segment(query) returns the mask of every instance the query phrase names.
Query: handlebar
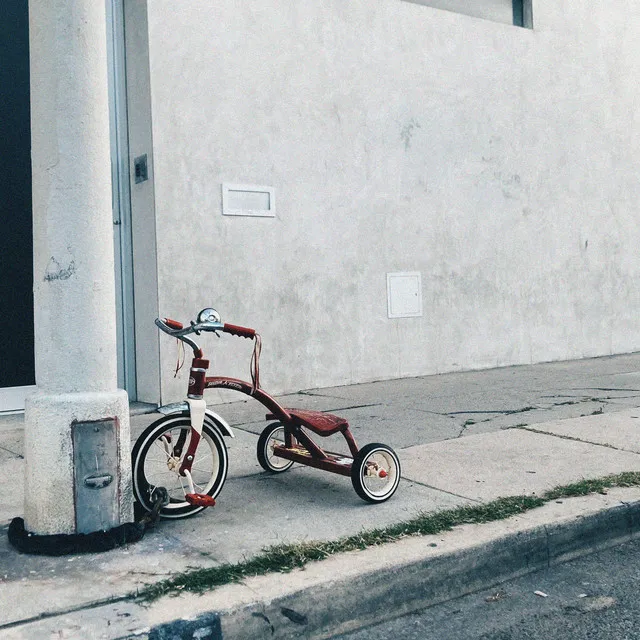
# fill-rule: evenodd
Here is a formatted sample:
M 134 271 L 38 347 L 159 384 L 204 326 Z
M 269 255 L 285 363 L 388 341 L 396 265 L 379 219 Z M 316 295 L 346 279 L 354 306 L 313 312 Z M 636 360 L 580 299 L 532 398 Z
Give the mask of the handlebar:
M 254 329 L 230 324 L 222 323 L 219 314 L 213 308 L 205 308 L 198 314 L 197 322 L 191 321 L 188 327 L 184 327 L 180 322 L 167 318 L 156 318 L 155 323 L 158 328 L 169 335 L 176 338 L 189 345 L 193 350 L 195 359 L 202 359 L 198 366 L 202 366 L 206 369 L 210 364 L 204 360 L 204 354 L 196 342 L 187 336 L 193 334 L 199 335 L 203 331 L 216 333 L 220 331 L 232 335 L 254 340 L 254 346 L 251 361 L 251 375 L 254 393 L 259 387 L 259 360 L 261 348 L 261 337 Z M 176 374 L 182 365 L 178 364 L 176 368 Z
M 253 329 L 235 325 L 227 324 L 225 323 L 223 326 L 222 331 L 233 335 L 245 338 L 254 339 L 257 332 Z
M 183 339 L 190 344 L 193 343 L 185 337 L 193 333 L 199 335 L 202 331 L 209 332 L 215 332 L 220 331 L 232 335 L 252 339 L 256 337 L 256 331 L 250 328 L 209 320 L 197 323 L 191 322 L 189 326 L 185 327 L 178 321 L 167 318 L 156 318 L 155 323 L 159 329 L 171 336 L 179 339 Z
M 165 324 L 169 327 L 174 330 L 179 330 L 183 329 L 183 325 L 180 322 L 167 318 L 164 319 L 164 324 Z

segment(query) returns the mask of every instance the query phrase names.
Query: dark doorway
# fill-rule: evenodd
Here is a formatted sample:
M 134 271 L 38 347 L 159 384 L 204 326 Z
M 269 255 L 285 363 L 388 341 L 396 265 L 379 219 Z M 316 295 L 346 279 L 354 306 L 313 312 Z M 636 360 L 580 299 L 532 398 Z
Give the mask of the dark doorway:
M 30 132 L 28 0 L 1 0 L 0 5 L 0 317 L 3 327 L 0 337 L 0 388 L 34 385 L 33 268 Z

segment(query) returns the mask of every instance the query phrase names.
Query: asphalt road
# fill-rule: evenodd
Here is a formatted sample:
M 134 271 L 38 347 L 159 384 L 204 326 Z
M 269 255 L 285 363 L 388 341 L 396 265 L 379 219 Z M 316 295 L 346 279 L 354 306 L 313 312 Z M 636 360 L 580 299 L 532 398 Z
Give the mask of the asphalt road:
M 475 594 L 414 614 L 405 616 L 350 634 L 338 636 L 334 640 L 388 640 L 393 637 L 408 640 L 630 640 L 640 639 L 640 542 L 632 542 L 506 583 L 488 591 Z M 547 595 L 536 595 L 536 591 Z

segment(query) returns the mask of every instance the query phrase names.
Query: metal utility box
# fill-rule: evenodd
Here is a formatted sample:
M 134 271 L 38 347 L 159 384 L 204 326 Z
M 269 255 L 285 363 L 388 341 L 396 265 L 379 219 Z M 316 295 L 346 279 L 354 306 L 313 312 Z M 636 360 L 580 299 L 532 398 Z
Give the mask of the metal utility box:
M 88 533 L 112 529 L 120 524 L 119 509 L 118 442 L 117 423 L 116 419 L 106 419 L 97 421 L 73 423 L 72 430 L 74 456 L 76 533 Z

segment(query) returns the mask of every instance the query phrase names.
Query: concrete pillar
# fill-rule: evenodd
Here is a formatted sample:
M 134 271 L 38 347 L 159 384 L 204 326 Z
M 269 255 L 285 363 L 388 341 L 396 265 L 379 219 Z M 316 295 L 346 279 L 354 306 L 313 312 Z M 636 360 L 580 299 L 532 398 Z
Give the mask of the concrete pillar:
M 27 402 L 25 413 L 26 482 L 25 487 L 25 528 L 36 535 L 90 533 L 77 527 L 75 486 L 84 479 L 75 477 L 74 460 L 74 430 L 79 422 L 115 427 L 114 451 L 105 452 L 116 468 L 111 489 L 117 503 L 111 507 L 119 524 L 133 521 L 131 488 L 128 398 L 126 392 L 117 389 L 115 296 L 105 2 L 97 0 L 29 0 L 30 40 L 34 257 L 35 354 L 37 391 Z M 96 449 L 96 473 L 104 461 Z

